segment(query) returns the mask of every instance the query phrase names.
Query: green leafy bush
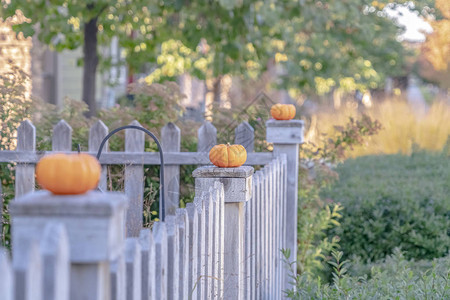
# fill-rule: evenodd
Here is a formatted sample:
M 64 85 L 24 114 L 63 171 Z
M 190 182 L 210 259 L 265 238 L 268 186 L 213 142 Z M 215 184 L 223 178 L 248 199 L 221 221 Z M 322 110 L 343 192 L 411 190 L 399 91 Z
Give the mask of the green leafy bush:
M 339 236 L 341 249 L 346 253 L 358 256 L 365 262 L 379 260 L 392 253 L 394 248 L 399 247 L 404 251 L 407 258 L 428 259 L 446 256 L 450 251 L 450 160 L 444 155 L 416 152 L 412 156 L 392 155 L 363 157 L 348 160 L 336 168 L 341 180 L 321 193 L 322 198 L 330 198 L 343 205 L 341 226 L 329 229 L 329 237 Z
M 430 261 L 430 267 L 425 270 L 418 269 L 416 265 L 421 263 L 413 260 L 407 261 L 402 253 L 397 250 L 393 255 L 388 257 L 371 267 L 369 276 L 368 274 L 350 276 L 347 272 L 347 268 L 352 266 L 348 261 L 342 261 L 343 252 L 333 252 L 333 261 L 330 262 L 333 267 L 333 282 L 325 284 L 319 280 L 303 275 L 298 275 L 295 279 L 295 289 L 286 291 L 287 297 L 291 299 L 375 299 L 379 300 L 398 299 L 449 299 L 450 295 L 450 257 L 446 257 Z

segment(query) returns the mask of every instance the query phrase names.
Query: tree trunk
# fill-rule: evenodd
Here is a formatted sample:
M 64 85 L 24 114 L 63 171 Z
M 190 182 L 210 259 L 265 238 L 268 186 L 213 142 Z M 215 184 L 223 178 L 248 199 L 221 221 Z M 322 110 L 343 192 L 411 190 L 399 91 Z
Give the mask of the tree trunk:
M 217 78 L 213 79 L 213 90 L 212 88 L 213 95 L 213 99 L 216 104 L 220 105 L 221 99 L 221 85 L 222 75 L 219 75 Z
M 95 99 L 96 81 L 96 71 L 98 63 L 97 43 L 98 45 L 97 36 L 98 31 L 97 24 L 97 17 L 92 19 L 87 23 L 84 24 L 84 42 L 83 53 L 84 57 L 83 78 L 83 89 L 82 98 L 85 103 L 87 103 L 89 110 L 86 115 L 87 117 L 91 117 L 96 115 L 96 103 Z

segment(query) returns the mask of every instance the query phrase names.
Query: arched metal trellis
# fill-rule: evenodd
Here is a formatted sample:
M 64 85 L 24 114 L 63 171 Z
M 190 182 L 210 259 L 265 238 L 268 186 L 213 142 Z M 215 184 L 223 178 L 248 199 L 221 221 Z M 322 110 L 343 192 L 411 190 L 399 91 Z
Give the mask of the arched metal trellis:
M 148 135 L 154 140 L 157 145 L 160 155 L 160 197 L 159 216 L 161 221 L 165 221 L 165 196 L 164 189 L 165 191 L 164 178 L 164 160 L 163 151 L 161 145 L 159 141 L 153 133 L 146 129 L 142 127 L 133 125 L 126 125 L 128 126 L 123 126 L 113 130 L 103 139 L 99 147 L 97 155 L 97 159 L 99 160 L 104 146 L 108 139 L 118 132 L 127 129 L 134 129 L 142 131 Z

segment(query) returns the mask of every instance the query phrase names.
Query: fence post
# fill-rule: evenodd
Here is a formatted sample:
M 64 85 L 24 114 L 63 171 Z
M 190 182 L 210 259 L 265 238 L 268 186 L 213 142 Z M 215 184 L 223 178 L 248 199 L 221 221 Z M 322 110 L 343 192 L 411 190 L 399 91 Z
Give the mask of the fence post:
M 266 141 L 273 144 L 273 152 L 276 156 L 285 152 L 287 160 L 287 176 L 286 205 L 282 219 L 285 220 L 286 231 L 282 247 L 289 249 L 291 254 L 290 260 L 294 262 L 297 258 L 297 236 L 298 192 L 298 178 L 299 156 L 299 144 L 303 143 L 303 136 L 304 122 L 300 120 L 292 120 L 286 121 L 270 120 L 266 122 Z M 289 288 L 289 286 L 285 286 L 284 289 Z M 297 269 L 294 263 L 293 268 Z
M 10 205 L 10 210 L 12 218 L 12 230 L 13 254 L 14 262 L 24 259 L 24 252 L 19 250 L 26 248 L 33 239 L 42 239 L 46 224 L 52 221 L 58 221 L 66 227 L 69 243 L 71 267 L 70 299 L 97 300 L 110 298 L 110 262 L 117 258 L 123 250 L 125 233 L 125 217 L 127 201 L 124 195 L 117 193 L 103 193 L 92 191 L 82 195 L 57 196 L 47 191 L 38 191 L 19 198 Z
M 15 196 L 18 197 L 23 195 L 29 192 L 34 191 L 35 183 L 35 179 L 34 175 L 35 171 L 35 167 L 33 164 L 25 163 L 17 163 L 15 174 Z M 28 120 L 24 120 L 20 125 L 17 130 L 17 151 L 35 151 L 36 145 L 36 131 L 34 125 Z
M 164 170 L 165 182 L 165 193 L 164 197 L 165 201 L 165 216 L 174 215 L 176 210 L 179 206 L 180 173 L 180 165 L 167 165 Z M 164 152 L 180 152 L 180 130 L 174 123 L 170 122 L 162 128 L 161 133 L 161 142 Z
M 222 183 L 224 187 L 225 209 L 224 216 L 225 222 L 224 227 L 224 238 L 225 242 L 224 247 L 224 299 L 228 299 L 239 300 L 244 299 L 243 282 L 244 284 L 244 231 L 245 227 L 244 208 L 244 203 L 250 199 L 252 194 L 252 180 L 253 168 L 248 166 L 244 166 L 237 168 L 219 168 L 211 166 L 204 166 L 196 169 L 193 173 L 195 180 L 195 189 L 196 195 L 209 191 L 210 186 L 214 186 L 214 182 L 218 181 Z

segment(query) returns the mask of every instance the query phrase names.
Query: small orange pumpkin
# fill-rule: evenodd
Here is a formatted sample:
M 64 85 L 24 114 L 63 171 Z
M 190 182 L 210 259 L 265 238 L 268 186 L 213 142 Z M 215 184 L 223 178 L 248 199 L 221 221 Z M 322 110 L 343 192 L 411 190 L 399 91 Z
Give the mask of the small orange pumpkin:
M 63 195 L 74 194 L 82 194 L 95 188 L 98 184 L 101 173 L 101 167 L 97 159 L 90 155 L 81 153 L 75 154 L 68 154 L 58 153 L 45 156 L 39 161 L 36 167 L 36 177 L 37 181 L 42 188 L 50 191 L 55 194 Z
M 290 104 L 276 104 L 271 107 L 271 111 L 270 111 L 273 118 L 277 120 L 290 120 L 294 118 L 296 113 L 296 109 L 294 105 Z
M 239 167 L 245 163 L 247 158 L 247 153 L 244 147 L 238 144 L 234 145 L 226 144 L 220 144 L 215 146 L 210 150 L 209 155 L 210 160 L 215 166 L 225 168 Z

